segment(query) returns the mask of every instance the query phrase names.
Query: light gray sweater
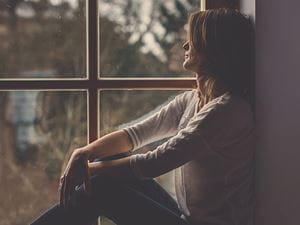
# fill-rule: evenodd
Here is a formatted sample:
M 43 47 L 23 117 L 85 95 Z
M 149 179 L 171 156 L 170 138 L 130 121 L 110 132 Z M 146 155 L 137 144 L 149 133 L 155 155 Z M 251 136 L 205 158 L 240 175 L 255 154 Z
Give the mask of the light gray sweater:
M 227 92 L 204 105 L 198 113 L 197 111 L 198 96 L 195 90 L 183 92 L 157 113 L 134 125 L 124 128 L 131 138 L 134 147 L 133 151 L 147 144 L 170 136 L 170 139 L 155 149 L 144 154 L 131 155 L 130 164 L 134 174 L 140 178 L 156 177 L 169 171 L 175 169 L 176 194 L 179 208 L 182 213 L 182 217 L 194 225 L 253 225 L 253 208 L 254 204 L 253 189 L 255 135 L 254 116 L 249 104 L 240 97 L 231 94 Z

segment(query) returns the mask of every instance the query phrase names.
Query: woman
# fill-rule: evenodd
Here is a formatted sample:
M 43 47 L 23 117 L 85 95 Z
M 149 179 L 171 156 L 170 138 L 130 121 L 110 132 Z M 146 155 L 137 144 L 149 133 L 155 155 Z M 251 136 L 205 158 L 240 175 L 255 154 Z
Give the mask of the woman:
M 253 176 L 254 166 L 253 162 L 254 146 L 253 81 L 253 26 L 250 20 L 234 9 L 218 9 L 192 13 L 189 19 L 188 41 L 184 44 L 185 54 L 184 68 L 196 73 L 197 81 L 197 89 L 179 94 L 176 98 L 154 115 L 139 123 L 107 135 L 84 147 L 74 151 L 61 178 L 60 189 L 60 204 L 56 205 L 33 223 L 34 225 L 41 224 L 92 224 L 98 216 L 104 215 L 112 219 L 116 224 L 127 225 L 151 225 L 155 224 L 170 225 L 253 225 Z M 177 202 L 152 179 L 175 168 L 175 177 Z M 155 149 L 144 154 L 127 154 L 138 148 L 151 142 L 170 136 L 174 136 Z M 101 157 L 107 159 L 95 161 L 90 160 Z

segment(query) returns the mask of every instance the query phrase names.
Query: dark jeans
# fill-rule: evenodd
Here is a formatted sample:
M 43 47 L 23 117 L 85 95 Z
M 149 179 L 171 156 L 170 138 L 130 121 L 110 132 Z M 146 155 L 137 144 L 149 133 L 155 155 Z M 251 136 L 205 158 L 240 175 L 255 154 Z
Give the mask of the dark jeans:
M 34 221 L 31 225 L 92 225 L 98 216 L 104 216 L 109 218 L 118 225 L 190 225 L 179 216 L 181 215 L 176 202 L 154 179 L 137 180 L 125 182 L 116 181 L 106 176 L 95 176 L 91 178 L 92 188 L 92 197 L 88 200 L 82 196 L 82 187 L 79 188 L 76 194 L 79 199 L 82 198 L 76 207 L 68 210 L 64 210 L 58 204 L 47 211 L 40 217 Z

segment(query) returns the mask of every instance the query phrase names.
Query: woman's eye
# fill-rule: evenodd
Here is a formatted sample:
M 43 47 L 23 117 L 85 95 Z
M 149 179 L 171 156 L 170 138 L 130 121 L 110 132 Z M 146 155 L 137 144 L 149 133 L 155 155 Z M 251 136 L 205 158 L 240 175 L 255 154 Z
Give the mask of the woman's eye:
M 187 40 L 183 45 L 182 47 L 186 50 L 190 49 L 189 48 L 189 42 Z

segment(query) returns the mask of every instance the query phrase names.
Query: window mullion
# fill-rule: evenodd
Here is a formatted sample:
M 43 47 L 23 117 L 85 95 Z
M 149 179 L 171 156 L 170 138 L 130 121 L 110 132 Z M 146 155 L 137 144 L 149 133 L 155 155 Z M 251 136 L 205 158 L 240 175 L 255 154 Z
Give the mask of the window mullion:
M 97 82 L 98 60 L 98 50 L 97 52 L 98 46 L 98 21 L 97 2 L 99 1 L 93 0 L 87 0 L 88 7 L 87 8 L 87 41 L 88 39 L 87 50 L 88 80 L 90 85 L 87 87 L 88 89 L 88 138 L 89 142 L 96 140 L 98 135 L 98 125 L 97 127 L 98 122 L 97 105 L 98 101 L 97 92 L 97 86 L 92 84 Z
M 123 79 L 125 80 L 119 79 L 108 79 L 106 80 L 100 80 L 98 86 L 103 89 L 107 89 L 111 88 L 114 89 L 128 89 L 145 88 L 147 89 L 151 88 L 155 89 L 164 88 L 192 88 L 196 86 L 196 84 L 195 79 L 143 79 Z
M 88 7 L 87 8 L 87 41 L 88 39 L 87 48 L 87 61 L 88 68 L 87 66 L 88 72 L 87 70 L 89 80 L 97 80 L 98 62 L 98 50 L 97 52 L 98 45 L 97 36 L 98 36 L 97 32 L 98 28 L 97 7 L 97 2 L 99 1 L 93 0 L 87 0 Z
M 171 79 L 172 78 L 164 79 L 126 79 L 119 78 L 121 79 L 113 79 L 89 80 L 64 80 L 60 79 L 54 80 L 1 80 L 0 83 L 0 90 L 45 90 L 49 89 L 53 90 L 66 89 L 82 89 L 89 90 L 93 89 L 110 88 L 166 88 L 190 88 L 195 87 L 196 83 L 194 78 L 176 79 L 177 78 Z

